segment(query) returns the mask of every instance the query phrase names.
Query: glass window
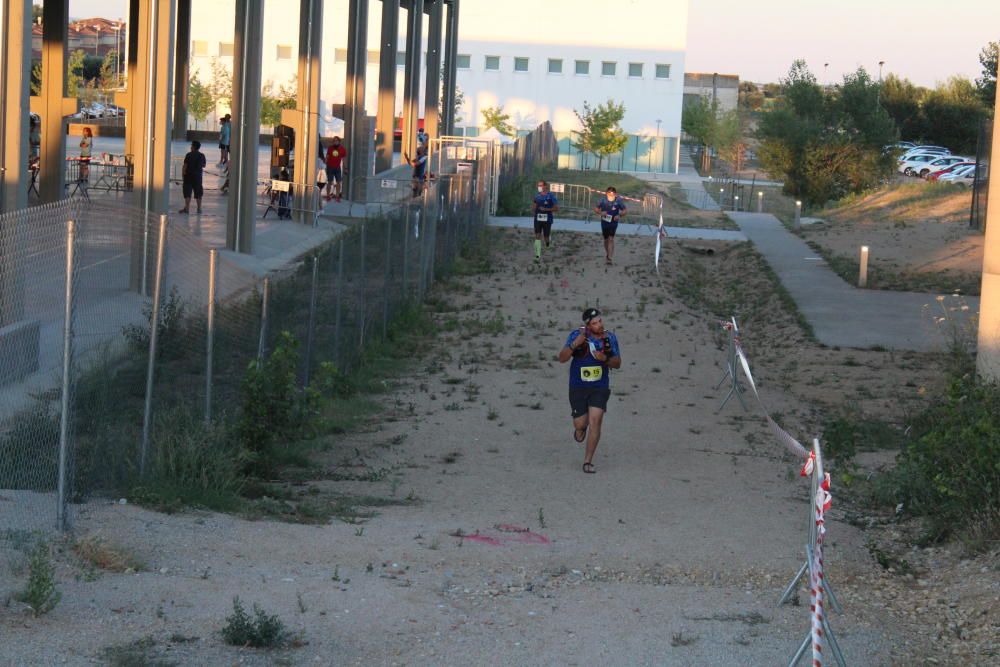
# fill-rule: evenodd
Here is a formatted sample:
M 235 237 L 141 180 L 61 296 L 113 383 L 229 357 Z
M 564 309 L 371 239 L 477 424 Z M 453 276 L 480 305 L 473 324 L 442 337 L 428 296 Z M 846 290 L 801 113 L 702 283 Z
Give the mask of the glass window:
M 657 79 L 670 79 L 670 64 L 656 64 L 656 70 L 655 75 Z
M 471 56 L 468 54 L 458 54 L 456 64 L 458 69 L 471 69 Z
M 396 58 L 396 63 L 397 67 L 405 67 L 406 59 L 406 51 L 397 51 Z
M 227 56 L 231 57 L 234 53 L 234 44 L 230 43 L 220 42 L 218 49 L 218 55 L 223 57 Z
M 629 63 L 628 68 L 628 76 L 632 78 L 641 78 L 643 75 L 643 63 Z
M 192 43 L 192 56 L 208 56 L 208 42 L 200 40 L 193 40 Z
M 551 74 L 561 74 L 563 70 L 563 63 L 562 59 L 548 59 L 548 72 Z
M 526 57 L 514 57 L 514 72 L 528 72 L 529 59 Z
M 466 127 L 464 136 L 469 137 L 477 137 L 479 134 L 479 127 Z
M 335 62 L 346 62 L 348 53 L 347 54 L 347 49 L 338 48 L 335 49 L 334 58 Z
M 604 61 L 602 63 L 602 70 L 601 72 L 602 76 L 615 76 L 616 72 L 616 62 Z
M 500 56 L 485 56 L 485 69 L 488 71 L 500 71 Z
M 276 55 L 277 59 L 282 60 L 290 60 L 292 55 L 292 47 L 289 45 L 277 45 L 276 50 Z
M 590 61 L 584 60 L 575 60 L 575 74 L 580 75 L 589 75 L 589 69 Z

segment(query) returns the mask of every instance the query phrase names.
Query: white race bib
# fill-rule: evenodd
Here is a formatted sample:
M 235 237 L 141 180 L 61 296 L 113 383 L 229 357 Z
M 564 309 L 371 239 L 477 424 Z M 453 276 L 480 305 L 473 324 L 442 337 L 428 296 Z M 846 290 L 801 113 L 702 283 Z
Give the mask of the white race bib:
M 539 213 L 537 214 L 536 215 L 536 220 L 540 222 L 548 222 L 548 214 L 546 213 Z
M 606 214 L 602 216 L 601 220 L 606 223 L 610 223 L 614 221 L 614 217 L 610 214 Z
M 603 367 L 599 366 L 580 367 L 580 377 L 583 382 L 595 382 L 600 380 L 603 375 Z

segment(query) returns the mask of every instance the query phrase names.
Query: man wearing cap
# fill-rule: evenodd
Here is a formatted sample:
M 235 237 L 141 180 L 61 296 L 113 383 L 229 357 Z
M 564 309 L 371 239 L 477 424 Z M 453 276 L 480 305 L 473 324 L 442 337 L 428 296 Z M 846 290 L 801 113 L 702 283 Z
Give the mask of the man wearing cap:
M 574 439 L 578 442 L 586 442 L 585 458 L 582 472 L 589 473 L 597 472 L 592 462 L 601 435 L 601 428 L 610 393 L 610 369 L 619 369 L 622 363 L 616 335 L 605 329 L 600 311 L 594 308 L 587 308 L 582 315 L 584 326 L 571 331 L 558 357 L 561 364 L 571 360 L 569 381 L 569 397 L 574 429 Z

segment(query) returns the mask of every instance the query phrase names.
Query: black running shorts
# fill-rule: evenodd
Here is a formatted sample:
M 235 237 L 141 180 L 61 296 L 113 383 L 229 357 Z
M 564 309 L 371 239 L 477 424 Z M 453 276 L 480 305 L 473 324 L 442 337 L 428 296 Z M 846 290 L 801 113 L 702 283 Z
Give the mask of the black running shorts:
M 569 390 L 569 397 L 571 408 L 571 413 L 574 418 L 587 414 L 590 407 L 598 408 L 604 411 L 607 411 L 607 405 L 610 395 L 610 388 L 606 387 L 571 387 Z

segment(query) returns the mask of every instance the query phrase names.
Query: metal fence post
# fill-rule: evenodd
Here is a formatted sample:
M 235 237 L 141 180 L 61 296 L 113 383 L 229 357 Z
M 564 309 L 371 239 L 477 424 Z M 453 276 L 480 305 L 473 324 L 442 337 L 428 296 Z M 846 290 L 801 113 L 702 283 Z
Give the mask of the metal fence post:
M 337 280 L 337 288 L 335 310 L 335 320 L 334 345 L 338 369 L 342 369 L 341 360 L 341 329 L 343 296 L 344 274 L 344 241 L 342 237 L 339 242 Z
M 66 512 L 68 492 L 69 427 L 71 403 L 71 385 L 70 378 L 72 366 L 73 317 L 75 268 L 76 222 L 70 219 L 67 224 L 66 270 L 63 345 L 63 359 L 61 401 L 58 488 L 58 500 L 56 521 L 58 530 L 65 531 L 68 526 L 68 518 Z
M 262 292 L 261 315 L 261 319 L 257 355 L 257 359 L 258 363 L 262 362 L 266 348 L 266 342 L 269 320 L 269 303 L 270 281 L 266 276 L 263 280 Z
M 212 416 L 213 363 L 214 353 L 215 315 L 217 275 L 218 249 L 211 249 L 209 253 L 209 277 L 207 313 L 206 350 L 206 369 L 205 422 L 210 424 Z
M 310 382 L 310 375 L 313 353 L 315 333 L 316 306 L 318 286 L 319 264 L 318 256 L 314 255 L 312 265 L 312 275 L 310 297 L 305 364 L 304 383 L 304 387 L 308 387 Z
M 409 245 L 410 225 L 410 206 L 407 204 L 403 228 L 402 275 L 401 281 L 402 292 L 404 301 L 409 301 L 407 281 Z
M 152 411 L 152 398 L 154 381 L 155 365 L 157 350 L 161 292 L 162 288 L 165 250 L 167 239 L 167 215 L 160 216 L 156 266 L 153 289 L 153 298 L 150 322 L 150 336 L 142 436 L 140 455 L 140 474 L 145 475 L 151 427 Z
M 366 300 L 365 296 L 366 280 L 366 225 L 363 221 L 361 225 L 360 240 L 360 278 L 359 282 L 360 288 L 359 311 L 360 330 L 359 343 L 359 347 L 363 347 L 365 342 L 366 318 Z
M 390 313 L 390 302 L 393 291 L 390 286 L 391 270 L 391 262 L 392 216 L 386 217 L 386 246 L 385 261 L 383 281 L 383 310 L 382 329 L 383 339 L 387 339 L 388 327 L 388 321 Z

